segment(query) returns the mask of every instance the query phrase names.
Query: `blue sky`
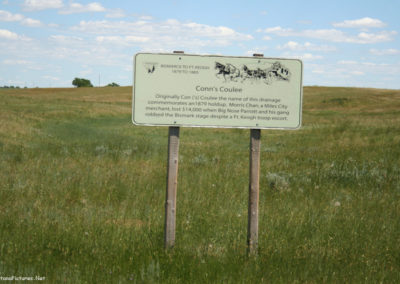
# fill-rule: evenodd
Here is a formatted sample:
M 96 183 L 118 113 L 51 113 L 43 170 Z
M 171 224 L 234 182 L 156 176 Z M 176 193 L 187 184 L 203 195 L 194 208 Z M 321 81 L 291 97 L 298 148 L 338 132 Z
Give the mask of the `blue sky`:
M 133 57 L 136 52 L 171 52 L 178 49 L 193 54 L 216 54 L 234 56 L 250 56 L 254 53 L 263 53 L 265 57 L 300 58 L 304 64 L 304 85 L 346 86 L 400 89 L 400 0 L 347 0 L 325 1 L 321 0 L 251 1 L 200 0 L 130 1 L 115 0 L 109 1 L 61 0 L 0 0 L 0 86 L 7 85 L 34 87 L 71 87 L 73 78 L 80 77 L 90 79 L 94 85 L 104 85 L 113 82 L 123 85 L 132 85 Z

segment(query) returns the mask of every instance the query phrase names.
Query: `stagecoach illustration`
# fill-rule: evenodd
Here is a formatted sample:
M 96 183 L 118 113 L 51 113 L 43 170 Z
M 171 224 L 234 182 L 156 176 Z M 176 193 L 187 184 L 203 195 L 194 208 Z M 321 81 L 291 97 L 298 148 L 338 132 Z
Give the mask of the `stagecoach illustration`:
M 268 85 L 272 84 L 276 81 L 284 81 L 289 82 L 291 74 L 290 70 L 283 65 L 278 61 L 276 61 L 268 68 L 263 69 L 258 67 L 256 68 L 252 68 L 244 65 L 239 68 L 230 63 L 223 64 L 219 62 L 215 62 L 216 76 L 217 78 L 222 79 L 226 82 L 230 81 L 237 82 L 245 82 L 243 81 L 257 82 L 261 81 Z

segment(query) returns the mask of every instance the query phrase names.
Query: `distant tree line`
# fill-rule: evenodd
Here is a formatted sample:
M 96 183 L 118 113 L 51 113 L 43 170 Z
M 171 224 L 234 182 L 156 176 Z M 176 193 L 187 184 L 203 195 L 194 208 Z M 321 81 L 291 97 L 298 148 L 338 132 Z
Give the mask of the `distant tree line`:
M 90 80 L 82 78 L 76 78 L 72 81 L 72 85 L 76 87 L 93 87 L 93 85 Z M 4 86 L 0 86 L 0 89 L 20 89 L 23 87 L 18 86 L 10 85 L 11 86 L 5 85 Z M 112 82 L 105 86 L 108 87 L 120 87 L 120 85 L 114 82 Z M 23 88 L 27 88 L 29 87 L 24 86 Z
M 120 87 L 120 85 L 114 82 L 109 84 L 108 83 L 107 87 Z
M 80 87 L 93 87 L 93 85 L 90 80 L 83 78 L 74 78 L 73 82 L 72 80 L 72 85 L 79 88 Z M 119 87 L 120 85 L 114 82 L 113 82 L 109 84 L 108 83 L 107 87 Z
M 0 86 L 1 89 L 20 89 L 20 87 L 18 86 L 8 86 L 4 85 L 6 86 Z M 23 88 L 28 88 L 26 86 Z

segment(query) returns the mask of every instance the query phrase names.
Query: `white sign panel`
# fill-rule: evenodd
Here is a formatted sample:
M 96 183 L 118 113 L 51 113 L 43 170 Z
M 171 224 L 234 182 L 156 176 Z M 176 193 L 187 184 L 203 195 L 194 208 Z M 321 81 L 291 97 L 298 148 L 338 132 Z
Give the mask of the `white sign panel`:
M 140 53 L 135 55 L 134 72 L 133 101 L 132 120 L 134 124 L 141 125 L 169 126 L 210 127 L 268 129 L 296 129 L 301 126 L 302 108 L 302 64 L 301 60 L 275 58 L 253 57 L 204 56 L 183 54 L 160 54 Z

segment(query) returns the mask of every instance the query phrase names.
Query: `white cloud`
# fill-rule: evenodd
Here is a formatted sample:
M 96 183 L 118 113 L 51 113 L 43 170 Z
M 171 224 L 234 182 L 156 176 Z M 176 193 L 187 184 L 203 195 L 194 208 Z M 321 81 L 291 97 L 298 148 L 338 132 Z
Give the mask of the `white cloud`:
M 143 16 L 139 16 L 139 19 L 144 21 L 148 21 L 153 20 L 153 17 L 148 15 L 141 15 Z
M 319 69 L 312 70 L 312 73 L 319 74 L 324 74 L 327 72 L 324 70 L 320 69 Z
M 338 64 L 343 65 L 354 65 L 359 64 L 358 62 L 350 60 L 341 60 L 337 62 Z
M 27 11 L 36 11 L 50 9 L 60 9 L 59 12 L 61 14 L 70 14 L 92 12 L 104 12 L 108 11 L 98 2 L 94 2 L 86 4 L 82 4 L 75 2 L 69 1 L 68 5 L 64 5 L 63 0 L 25 0 L 23 4 L 22 3 L 23 8 Z M 110 12 L 111 17 L 116 16 L 118 10 L 120 17 L 122 10 L 118 9 Z
M 268 28 L 263 31 L 266 33 L 273 33 L 279 35 L 284 35 L 289 34 L 293 32 L 293 29 L 285 29 L 279 26 L 275 26 L 277 27 Z M 257 31 L 261 31 L 263 30 L 259 30 Z
M 365 71 L 362 69 L 369 68 L 384 68 L 392 66 L 392 67 L 397 65 L 393 64 L 381 63 L 365 62 L 361 62 L 350 60 L 341 60 L 336 63 L 339 65 L 344 65 L 348 67 L 351 66 L 355 67 L 359 67 L 360 71 Z
M 303 49 L 302 45 L 298 43 L 293 41 L 290 41 L 288 42 L 282 46 L 278 46 L 278 49 L 286 49 L 295 50 L 299 50 Z
M 361 71 L 350 71 L 349 74 L 358 76 L 362 76 L 365 75 L 365 72 Z
M 123 36 L 125 37 L 117 36 L 98 36 L 97 38 L 96 36 L 96 41 L 100 43 L 107 43 L 123 45 L 127 45 L 137 43 L 144 43 L 149 41 L 150 40 L 148 37 L 132 36 Z
M 389 76 L 398 77 L 400 73 L 400 69 L 399 65 L 394 63 L 393 64 L 379 63 L 365 62 L 359 61 L 361 62 L 350 60 L 342 60 L 338 61 L 336 65 L 332 65 L 329 69 L 333 72 L 339 72 L 339 70 L 341 74 L 346 74 L 352 76 L 361 76 L 368 75 L 383 76 L 387 78 Z
M 29 18 L 24 18 L 26 17 L 20 14 L 13 14 L 7 11 L 1 10 L 0 11 L 0 21 L 11 22 L 19 22 L 23 25 L 31 27 L 38 27 L 42 26 L 42 23 L 38 20 L 33 19 Z
M 319 55 L 317 55 L 310 53 L 297 54 L 289 52 L 286 52 L 282 54 L 282 57 L 291 58 L 300 59 L 305 61 L 309 61 L 320 60 L 324 58 L 323 56 Z
M 0 38 L 12 40 L 16 40 L 20 37 L 17 34 L 8 30 L 2 29 L 0 29 Z
M 372 33 L 362 32 L 356 35 L 351 35 L 347 34 L 342 31 L 335 29 L 324 29 L 308 30 L 296 31 L 292 29 L 285 29 L 279 26 L 276 27 L 268 28 L 263 31 L 266 33 L 270 33 L 274 34 L 278 36 L 285 37 L 291 36 L 292 37 L 300 37 L 311 38 L 335 42 L 355 43 L 362 44 L 367 44 L 383 42 L 392 41 L 394 36 L 398 33 L 395 31 L 381 31 L 376 33 Z
M 312 23 L 312 21 L 310 20 L 301 20 L 297 21 L 298 24 L 305 25 L 311 25 Z
M 32 62 L 24 60 L 12 59 L 5 59 L 7 60 L 3 60 L 2 63 L 6 65 L 24 65 L 31 64 Z
M 329 52 L 336 51 L 336 47 L 332 46 L 324 45 L 316 45 L 309 42 L 302 44 L 294 41 L 290 41 L 286 43 L 287 44 L 277 46 L 277 49 L 282 49 L 282 50 L 286 49 L 294 51 L 318 51 Z
M 153 20 L 149 21 L 140 20 L 132 21 L 117 20 L 83 21 L 65 33 L 57 33 L 47 37 L 46 48 L 37 42 L 31 45 L 38 47 L 30 56 L 39 58 L 45 57 L 54 61 L 67 59 L 73 62 L 85 63 L 90 67 L 96 62 L 104 66 L 124 66 L 132 60 L 132 52 L 142 51 L 163 52 L 170 52 L 174 50 L 183 50 L 188 53 L 204 53 L 204 49 L 209 52 L 213 47 L 222 47 L 233 44 L 240 44 L 244 41 L 251 40 L 252 36 L 240 33 L 228 27 L 205 25 L 189 22 L 182 22 L 171 19 L 165 21 L 157 22 Z M 25 45 L 16 48 L 20 53 L 27 53 L 29 49 Z
M 92 68 L 88 68 L 88 66 L 81 66 L 88 69 L 84 70 L 82 70 L 78 73 L 82 76 L 87 76 L 92 74 L 93 72 Z
M 61 79 L 58 77 L 47 75 L 45 75 L 41 77 L 44 79 L 54 81 L 58 81 Z
M 106 18 L 122 18 L 126 17 L 126 15 L 124 11 L 125 10 L 119 9 L 112 9 L 114 10 L 109 10 L 107 14 L 106 13 Z
M 56 35 L 51 35 L 49 39 L 52 41 L 53 41 L 60 44 L 75 44 L 78 42 L 82 42 L 83 40 L 83 38 L 75 36 Z
M 232 29 L 227 27 L 221 26 L 216 27 L 203 24 L 191 23 L 185 24 L 181 24 L 177 22 L 173 25 L 178 25 L 180 29 L 185 30 L 191 33 L 193 33 L 197 36 L 201 36 L 218 38 L 237 39 L 250 40 L 254 38 L 250 35 L 241 34 L 236 32 Z
M 72 27 L 72 30 L 87 35 L 93 34 L 98 35 L 96 41 L 105 43 L 111 41 L 123 45 L 135 43 L 147 43 L 142 48 L 154 50 L 173 50 L 177 48 L 195 49 L 206 46 L 226 46 L 233 42 L 253 40 L 251 35 L 237 32 L 229 27 L 221 26 L 213 26 L 191 22 L 187 23 L 183 23 L 175 19 L 171 19 L 161 22 L 148 21 L 140 20 L 132 22 L 124 21 L 81 21 L 78 26 Z
M 97 12 L 106 12 L 106 10 L 101 4 L 96 2 L 93 2 L 85 5 L 78 3 L 71 3 L 66 7 L 58 12 L 61 14 L 73 14 L 78 13 Z
M 323 56 L 311 54 L 312 53 L 306 53 L 298 56 L 295 56 L 303 60 L 318 60 L 323 59 Z
M 256 47 L 253 49 L 249 50 L 245 53 L 247 57 L 248 56 L 253 56 L 255 54 L 266 54 L 266 52 L 268 49 L 269 48 L 265 46 L 263 47 Z
M 20 14 L 13 14 L 7 11 L 1 10 L 0 11 L 0 21 L 7 22 L 20 21 L 24 19 L 24 16 Z
M 124 37 L 119 41 L 119 37 L 111 38 L 113 36 L 108 36 L 102 39 L 83 33 L 79 33 L 79 36 L 69 36 L 61 34 L 48 36 L 48 48 L 40 52 L 40 56 L 44 56 L 57 60 L 65 60 L 87 64 L 87 66 L 91 66 L 96 62 L 104 66 L 118 66 L 129 61 L 130 63 L 132 54 L 126 55 L 125 48 L 139 45 L 131 42 L 135 39 L 128 36 Z
M 63 1 L 61 0 L 25 0 L 23 4 L 22 5 L 25 10 L 30 11 L 34 11 L 50 9 L 58 9 L 63 7 Z
M 358 34 L 356 42 L 359 43 L 375 43 L 391 41 L 393 40 L 393 36 L 397 34 L 397 32 L 395 31 L 381 31 L 383 32 L 375 33 L 369 33 L 363 32 Z
M 26 26 L 33 27 L 38 27 L 42 26 L 42 23 L 38 20 L 33 19 L 29 18 L 25 18 L 25 19 L 21 21 L 22 24 Z
M 375 49 L 370 49 L 369 51 L 371 54 L 380 56 L 387 55 L 400 55 L 400 51 L 399 49 L 395 49 L 392 48 L 388 49 L 379 50 Z
M 338 23 L 333 23 L 334 28 L 335 27 L 342 28 L 381 28 L 386 26 L 387 25 L 378 19 L 375 19 L 367 17 L 365 17 L 360 19 L 354 20 L 346 20 L 342 22 Z
M 396 63 L 391 64 L 371 63 L 359 61 L 346 61 L 342 60 L 335 63 L 328 63 L 324 62 L 318 63 L 313 63 L 315 62 L 305 64 L 305 74 L 309 74 L 305 76 L 306 84 L 314 84 L 315 80 L 318 79 L 318 84 L 338 86 L 350 86 L 371 87 L 398 88 L 397 79 L 400 74 L 400 66 Z

